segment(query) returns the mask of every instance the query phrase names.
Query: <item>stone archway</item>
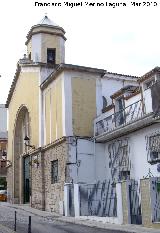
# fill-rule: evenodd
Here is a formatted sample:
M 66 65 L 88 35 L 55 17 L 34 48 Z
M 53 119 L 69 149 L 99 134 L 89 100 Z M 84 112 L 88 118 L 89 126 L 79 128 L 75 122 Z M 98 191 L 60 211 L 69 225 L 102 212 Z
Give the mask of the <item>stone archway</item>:
M 14 191 L 13 189 L 14 197 L 14 203 L 23 203 L 24 201 L 24 188 L 23 190 L 24 183 L 23 179 L 24 175 L 24 163 L 23 154 L 28 151 L 24 143 L 24 137 L 26 136 L 30 137 L 30 124 L 29 113 L 28 109 L 24 106 L 22 106 L 19 110 L 17 114 L 16 123 L 15 122 L 14 139 L 13 143 L 14 145 L 14 149 L 13 154 L 14 154 L 13 158 L 14 166 L 14 173 L 13 171 L 14 177 Z

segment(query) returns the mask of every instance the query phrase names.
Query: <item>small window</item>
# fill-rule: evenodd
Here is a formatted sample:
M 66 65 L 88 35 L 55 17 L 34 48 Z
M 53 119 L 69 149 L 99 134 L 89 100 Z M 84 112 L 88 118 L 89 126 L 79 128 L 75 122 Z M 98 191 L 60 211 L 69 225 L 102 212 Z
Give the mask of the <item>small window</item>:
M 5 168 L 6 166 L 6 161 L 1 161 L 1 168 Z
M 52 183 L 57 183 L 58 181 L 58 160 L 53 160 L 55 161 L 51 161 L 51 183 L 54 184 Z
M 55 64 L 55 60 L 56 50 L 54 49 L 47 49 L 47 63 Z
M 159 162 L 160 162 L 160 136 L 158 133 L 157 135 L 151 136 L 149 138 L 148 158 L 148 162 L 152 164 Z
M 119 173 L 120 177 L 119 176 L 120 180 L 129 180 L 130 178 L 130 171 L 120 171 L 120 175 Z
M 102 96 L 103 102 L 103 110 L 107 105 L 108 104 L 107 101 L 106 97 Z

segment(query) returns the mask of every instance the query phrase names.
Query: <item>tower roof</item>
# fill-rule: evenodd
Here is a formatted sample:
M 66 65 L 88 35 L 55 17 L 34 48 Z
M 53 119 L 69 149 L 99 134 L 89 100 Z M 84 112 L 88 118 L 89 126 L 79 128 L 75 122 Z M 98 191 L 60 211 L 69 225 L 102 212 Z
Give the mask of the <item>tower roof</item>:
M 40 21 L 39 21 L 37 25 L 48 25 L 58 27 L 60 26 L 56 24 L 56 23 L 49 19 L 47 15 L 45 15 L 45 17 Z
M 36 24 L 32 26 L 30 30 L 27 35 L 27 40 L 25 44 L 26 44 L 27 46 L 28 42 L 33 34 L 36 34 L 40 32 L 44 32 L 43 29 L 45 30 L 45 34 L 48 30 L 48 32 L 54 30 L 58 30 L 58 34 L 61 35 L 66 41 L 66 38 L 64 36 L 65 32 L 63 28 L 58 25 L 51 20 L 49 19 L 47 15 L 45 15 L 45 17 L 40 21 Z

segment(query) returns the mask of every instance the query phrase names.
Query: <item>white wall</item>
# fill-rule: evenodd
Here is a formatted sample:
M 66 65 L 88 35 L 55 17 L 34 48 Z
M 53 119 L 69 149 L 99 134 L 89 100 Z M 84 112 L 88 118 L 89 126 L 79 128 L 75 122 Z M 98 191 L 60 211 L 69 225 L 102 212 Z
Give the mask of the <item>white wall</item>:
M 108 160 L 106 155 L 105 154 L 105 144 L 101 143 L 96 143 L 95 146 L 96 161 L 95 161 L 96 163 L 95 168 L 96 182 L 100 180 L 102 181 L 102 182 L 108 178 Z
M 105 77 L 102 80 L 102 96 L 106 97 L 108 105 L 112 104 L 112 99 L 110 97 L 111 95 L 123 87 L 123 82 L 121 80 L 117 80 L 109 79 Z
M 107 99 L 108 105 L 112 104 L 112 101 L 110 97 L 112 95 L 117 91 L 121 89 L 123 87 L 129 85 L 133 85 L 137 86 L 139 84 L 132 78 L 127 78 L 127 76 L 122 77 L 117 75 L 111 75 L 114 77 L 109 77 L 109 76 L 107 73 L 102 79 L 102 96 L 105 96 Z
M 64 135 L 65 136 L 73 136 L 72 118 L 72 92 L 71 77 L 71 73 L 69 72 L 63 72 L 63 76 L 62 83 L 63 81 L 62 88 L 62 94 L 63 112 L 63 126 L 65 130 Z
M 94 142 L 88 139 L 77 139 L 77 143 L 76 145 L 76 140 L 74 137 L 70 137 L 69 142 L 69 162 L 72 163 L 76 163 L 76 161 L 80 161 L 80 165 L 79 167 L 74 164 L 69 165 L 71 180 L 75 183 L 94 183 L 100 181 L 104 182 L 103 181 L 107 179 L 109 174 L 108 171 L 109 171 L 108 166 L 108 159 L 106 155 L 105 154 L 105 144 L 101 143 L 96 143 L 96 146 L 94 146 Z
M 143 92 L 143 94 L 145 103 L 146 113 L 149 113 L 153 111 L 152 108 L 152 104 L 151 89 L 149 88 L 147 89 Z
M 153 176 L 160 176 L 160 172 L 157 171 L 157 164 L 153 165 L 149 164 L 147 161 L 146 138 L 144 137 L 152 135 L 156 133 L 160 133 L 160 123 L 156 123 L 158 124 L 153 125 L 127 135 L 124 137 L 119 138 L 106 143 L 96 144 L 96 148 L 101 146 L 101 151 L 100 149 L 96 151 L 96 165 L 97 169 L 96 171 L 97 175 L 97 179 L 101 179 L 103 173 L 105 175 L 104 176 L 102 180 L 107 179 L 111 179 L 111 175 L 109 165 L 109 159 L 108 146 L 109 144 L 114 142 L 119 139 L 123 139 L 128 138 L 129 150 L 129 157 L 131 164 L 131 178 L 138 180 L 143 178 L 146 177 L 149 171 L 149 167 Z M 104 148 L 104 155 L 102 152 Z
M 128 106 L 133 104 L 138 101 L 141 100 L 141 94 L 137 94 L 137 95 L 132 97 L 127 100 L 125 100 L 125 107 L 129 107 Z
M 41 62 L 41 34 L 36 34 L 32 36 L 32 45 L 31 58 L 33 61 L 34 62 Z
M 131 148 L 131 162 L 133 166 L 132 169 L 133 169 L 131 175 L 137 179 L 137 180 L 147 176 L 150 167 L 150 170 L 154 177 L 155 176 L 160 176 L 160 174 L 157 170 L 157 165 L 151 165 L 147 162 L 147 158 L 146 141 L 145 136 L 148 136 L 159 131 L 160 131 L 160 125 L 158 122 L 157 124 L 150 126 L 144 129 L 138 131 L 129 135 Z
M 80 162 L 80 166 L 78 168 L 78 182 L 83 182 L 90 183 L 94 182 L 94 173 L 95 175 L 94 167 L 95 159 L 94 152 L 93 141 L 86 140 L 82 139 L 79 139 L 77 142 L 77 158 Z

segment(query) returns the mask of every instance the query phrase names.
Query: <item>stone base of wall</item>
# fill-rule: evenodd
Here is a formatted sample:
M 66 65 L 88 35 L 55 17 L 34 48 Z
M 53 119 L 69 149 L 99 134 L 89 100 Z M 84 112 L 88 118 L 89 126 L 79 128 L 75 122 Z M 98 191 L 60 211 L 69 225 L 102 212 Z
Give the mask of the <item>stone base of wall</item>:
M 34 208 L 41 209 L 39 210 L 44 210 L 45 207 L 44 206 L 43 195 L 44 197 L 43 180 L 43 173 L 44 167 L 43 158 L 43 154 L 42 152 L 38 152 L 38 153 L 31 156 L 31 206 Z
M 141 179 L 140 183 L 141 193 L 141 197 L 142 213 L 142 222 L 143 226 L 148 227 L 160 229 L 160 225 L 159 221 L 158 223 L 155 222 L 154 224 L 152 221 L 152 217 L 151 200 L 150 179 L 152 178 L 147 178 L 149 179 Z
M 62 203 L 64 199 L 64 185 L 66 178 L 66 173 L 65 175 L 66 167 L 66 163 L 68 155 L 68 145 L 66 141 L 65 141 L 61 143 L 57 145 L 56 145 L 45 151 L 44 156 L 44 174 L 45 194 L 45 208 L 47 211 L 59 213 L 63 211 L 61 209 L 62 207 Z M 58 182 L 53 184 L 52 185 L 51 178 L 51 161 L 55 161 L 53 160 L 58 160 Z
M 140 182 L 141 194 L 141 198 L 142 214 L 142 224 L 145 226 L 150 226 L 152 225 L 151 218 L 151 209 L 150 192 L 150 183 L 149 179 L 142 179 Z
M 42 151 L 34 155 L 32 155 L 32 164 L 31 181 L 32 179 L 31 186 L 32 191 L 31 198 L 31 206 L 38 209 L 42 210 L 46 210 L 52 212 L 61 213 L 63 212 L 62 207 L 63 209 L 64 191 L 64 185 L 66 178 L 66 173 L 65 175 L 66 168 L 66 164 L 68 153 L 68 145 L 66 141 L 62 140 L 61 142 L 55 143 L 52 145 L 48 146 L 48 148 L 42 149 Z M 58 182 L 52 184 L 51 177 L 51 161 L 55 161 L 53 160 L 58 160 Z M 34 164 L 34 160 L 38 160 L 38 164 Z
M 35 152 L 33 151 L 34 154 L 30 154 L 31 158 L 30 170 L 31 184 L 31 195 L 30 202 L 32 207 L 37 209 L 51 211 L 49 212 L 63 213 L 64 189 L 64 184 L 67 179 L 67 175 L 66 162 L 68 158 L 68 145 L 66 140 L 62 139 L 57 142 L 55 142 L 50 145 Z M 19 200 L 13 197 L 13 168 L 11 165 L 7 170 L 7 179 L 8 201 L 11 203 L 19 203 Z M 51 178 L 51 161 L 55 161 L 53 160 L 58 160 L 58 180 L 56 183 L 52 183 Z
M 123 181 L 125 182 L 122 182 L 122 198 L 123 214 L 123 223 L 126 224 L 130 223 L 129 220 L 129 206 L 127 192 L 128 188 L 127 185 L 128 185 L 127 181 Z

